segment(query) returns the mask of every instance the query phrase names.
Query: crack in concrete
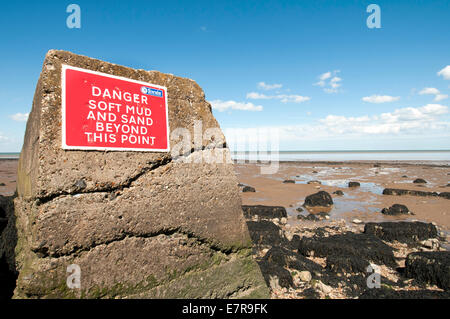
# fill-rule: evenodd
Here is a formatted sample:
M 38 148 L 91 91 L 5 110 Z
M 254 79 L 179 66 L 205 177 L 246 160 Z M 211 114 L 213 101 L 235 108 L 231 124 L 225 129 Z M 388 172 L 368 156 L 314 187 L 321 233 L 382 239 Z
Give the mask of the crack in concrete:
M 34 253 L 38 254 L 39 258 L 45 258 L 49 257 L 53 258 L 57 258 L 73 256 L 78 256 L 83 252 L 87 252 L 99 246 L 104 245 L 108 245 L 117 242 L 122 241 L 128 238 L 153 238 L 161 235 L 170 236 L 177 234 L 184 235 L 188 237 L 188 239 L 193 239 L 201 245 L 207 246 L 210 249 L 216 252 L 220 252 L 228 256 L 239 251 L 239 249 L 227 248 L 220 247 L 209 240 L 198 236 L 192 232 L 184 230 L 180 227 L 173 227 L 171 228 L 164 228 L 158 231 L 150 233 L 142 234 L 124 233 L 117 237 L 109 240 L 86 247 L 75 247 L 68 252 L 64 253 L 55 253 L 49 252 L 47 247 L 43 247 L 32 249 Z

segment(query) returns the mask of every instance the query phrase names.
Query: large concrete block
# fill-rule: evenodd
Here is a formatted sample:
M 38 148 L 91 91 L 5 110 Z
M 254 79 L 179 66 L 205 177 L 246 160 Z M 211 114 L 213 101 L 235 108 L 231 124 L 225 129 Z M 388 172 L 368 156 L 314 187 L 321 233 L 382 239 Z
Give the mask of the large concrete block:
M 76 297 L 192 298 L 225 297 L 268 297 L 268 291 L 259 269 L 251 255 L 251 242 L 243 216 L 236 178 L 223 135 L 202 90 L 194 81 L 155 71 L 136 70 L 63 51 L 50 50 L 47 54 L 36 90 L 29 118 L 18 170 L 18 196 L 14 201 L 17 230 L 16 262 L 19 272 L 15 297 L 47 298 Z M 64 150 L 61 144 L 61 72 L 63 64 L 167 87 L 169 124 L 172 134 L 177 128 L 187 129 L 192 139 L 188 146 L 189 152 L 175 158 L 168 152 L 98 151 Z M 81 270 L 81 288 L 69 289 L 66 284 L 67 266 L 77 264 Z M 170 145 L 179 143 L 179 135 L 171 134 Z M 213 127 L 220 132 L 212 136 L 203 133 Z

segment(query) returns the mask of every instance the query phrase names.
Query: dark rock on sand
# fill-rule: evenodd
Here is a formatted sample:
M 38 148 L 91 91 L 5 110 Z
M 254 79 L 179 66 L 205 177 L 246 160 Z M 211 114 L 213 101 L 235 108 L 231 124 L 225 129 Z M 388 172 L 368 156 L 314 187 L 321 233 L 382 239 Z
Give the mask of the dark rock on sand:
M 450 291 L 450 251 L 441 251 L 437 252 L 416 252 L 408 254 L 405 264 L 406 268 L 405 271 L 405 275 L 410 278 L 414 278 L 419 281 L 431 284 L 435 284 L 439 287 L 447 291 Z
M 280 266 L 301 271 L 308 270 L 306 271 L 314 272 L 321 271 L 321 267 L 304 256 L 296 253 L 284 247 L 274 246 L 269 250 L 263 258 L 263 260 L 272 263 L 274 263 Z
M 283 183 L 290 183 L 295 184 L 295 181 L 293 180 L 284 180 Z
M 395 204 L 391 206 L 392 207 L 382 209 L 381 213 L 387 215 L 397 215 L 408 214 L 410 213 L 408 208 L 404 205 L 400 204 Z
M 381 167 L 381 165 L 379 164 L 374 164 L 373 167 Z
M 450 199 L 450 192 L 441 192 L 440 194 L 439 192 L 439 197 L 444 197 L 442 198 Z
M 254 221 L 247 221 L 247 225 L 249 230 L 250 236 L 254 245 L 258 245 L 279 246 L 283 244 L 286 244 L 287 240 L 281 235 L 281 228 L 272 222 L 265 220 L 256 222 Z
M 436 197 L 434 196 L 439 196 L 439 193 L 435 192 L 431 192 L 412 190 L 401 189 L 389 188 L 385 188 L 382 194 L 385 195 L 398 195 L 400 196 L 405 195 L 420 196 L 424 197 L 429 196 Z
M 244 186 L 242 191 L 245 192 L 256 192 L 255 188 L 250 186 Z
M 261 218 L 273 219 L 274 218 L 280 218 L 287 217 L 287 213 L 285 208 L 281 206 L 274 206 L 254 205 L 242 205 L 242 208 L 244 212 L 244 217 L 250 220 L 253 216 L 257 215 Z
M 317 214 L 308 214 L 307 216 L 299 215 L 296 217 L 299 219 L 311 221 L 319 221 L 327 218 L 326 217 L 326 216 L 330 216 L 325 212 L 321 212 Z
M 316 206 L 325 207 L 329 207 L 333 205 L 333 201 L 331 195 L 328 193 L 324 191 L 320 191 L 317 193 L 313 194 L 306 197 L 303 206 L 308 207 L 318 207 Z
M 321 272 L 321 267 L 317 264 L 311 261 L 305 257 L 283 247 L 275 246 L 270 249 L 259 263 L 260 268 L 268 286 L 270 286 L 274 277 L 277 278 L 280 286 L 288 288 L 294 286 L 291 273 L 285 268 L 293 269 L 300 271 L 308 271 L 313 274 Z
M 408 176 L 407 175 L 403 175 L 402 178 L 407 178 Z
M 343 191 L 339 190 L 337 190 L 332 193 L 339 196 L 343 196 L 344 195 Z
M 424 179 L 420 178 L 418 178 L 414 180 L 413 183 L 423 184 L 427 183 Z
M 347 233 L 325 237 L 319 236 L 315 236 L 311 238 L 302 238 L 297 251 L 304 256 L 327 257 L 327 269 L 339 272 L 344 271 L 348 272 L 364 272 L 371 261 L 381 266 L 381 264 L 393 267 L 396 265 L 392 249 L 378 238 L 372 235 L 366 234 L 359 234 L 348 232 Z
M 238 187 L 243 187 L 247 185 L 241 184 L 243 183 L 238 183 Z
M 312 181 L 308 181 L 307 184 L 322 184 L 320 181 L 316 180 L 310 180 Z
M 290 272 L 285 268 L 274 263 L 269 262 L 265 260 L 261 260 L 263 261 L 258 262 L 261 272 L 268 287 L 277 288 L 274 285 L 273 280 L 277 281 L 278 285 L 285 288 L 289 288 L 294 286 L 293 280 Z
M 299 207 L 297 208 L 296 209 L 297 212 L 302 212 L 303 210 L 303 208 Z
M 437 229 L 432 223 L 414 222 L 387 222 L 375 223 L 371 222 L 366 224 L 365 223 L 364 233 L 367 234 L 373 235 L 383 240 L 388 241 L 397 241 L 405 243 L 413 243 L 427 239 L 431 238 L 435 238 L 439 235 Z
M 353 187 L 360 187 L 360 184 L 361 183 L 352 181 L 348 183 L 348 187 L 352 188 Z
M 6 186 L 6 184 L 4 183 L 0 183 L 0 186 Z

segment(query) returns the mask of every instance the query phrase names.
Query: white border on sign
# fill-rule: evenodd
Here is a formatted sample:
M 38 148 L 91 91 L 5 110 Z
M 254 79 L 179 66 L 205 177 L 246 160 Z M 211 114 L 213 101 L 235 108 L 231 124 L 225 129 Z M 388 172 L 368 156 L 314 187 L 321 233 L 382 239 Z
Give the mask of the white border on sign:
M 130 151 L 153 152 L 170 152 L 170 134 L 168 112 L 168 100 L 167 89 L 166 87 L 153 84 L 147 82 L 139 81 L 122 77 L 76 67 L 64 64 L 62 64 L 61 87 L 61 97 L 62 129 L 62 149 L 67 150 L 89 150 L 112 151 Z M 139 84 L 164 90 L 165 96 L 166 119 L 167 137 L 167 149 L 159 149 L 137 148 L 102 147 L 88 146 L 68 146 L 66 143 L 66 99 L 65 101 L 66 93 L 66 69 L 70 69 L 78 71 L 107 77 Z

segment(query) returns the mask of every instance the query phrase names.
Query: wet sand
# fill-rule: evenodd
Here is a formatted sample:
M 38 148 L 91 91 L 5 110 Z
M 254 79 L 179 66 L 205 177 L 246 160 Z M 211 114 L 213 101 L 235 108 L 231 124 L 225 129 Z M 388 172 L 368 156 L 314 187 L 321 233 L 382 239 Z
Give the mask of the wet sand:
M 0 195 L 7 196 L 13 195 L 16 189 L 17 167 L 18 163 L 18 159 L 0 159 Z
M 334 205 L 330 212 L 330 221 L 343 219 L 351 224 L 353 219 L 358 219 L 364 222 L 379 221 L 417 220 L 435 223 L 447 236 L 450 232 L 450 199 L 435 197 L 403 196 L 382 195 L 383 188 L 394 188 L 435 192 L 450 192 L 450 166 L 403 163 L 387 163 L 377 164 L 369 162 L 322 163 L 300 162 L 282 162 L 277 173 L 269 175 L 261 175 L 261 164 L 236 164 L 235 169 L 240 183 L 254 187 L 256 192 L 241 193 L 243 205 L 271 205 L 284 206 L 288 212 L 290 224 L 300 223 L 296 217 L 299 213 L 295 210 L 302 205 L 306 196 L 324 190 L 333 196 Z M 381 210 L 397 203 L 406 205 L 415 215 L 393 216 L 388 216 L 381 214 Z M 352 188 L 348 187 L 348 181 L 359 181 L 362 187 Z M 418 177 L 426 180 L 427 184 L 416 184 L 412 182 Z M 332 194 L 336 190 L 344 191 L 344 197 Z M 323 184 L 306 184 L 312 180 L 318 180 Z M 295 180 L 295 184 L 283 183 L 287 179 Z M 308 214 L 306 210 L 301 214 Z

